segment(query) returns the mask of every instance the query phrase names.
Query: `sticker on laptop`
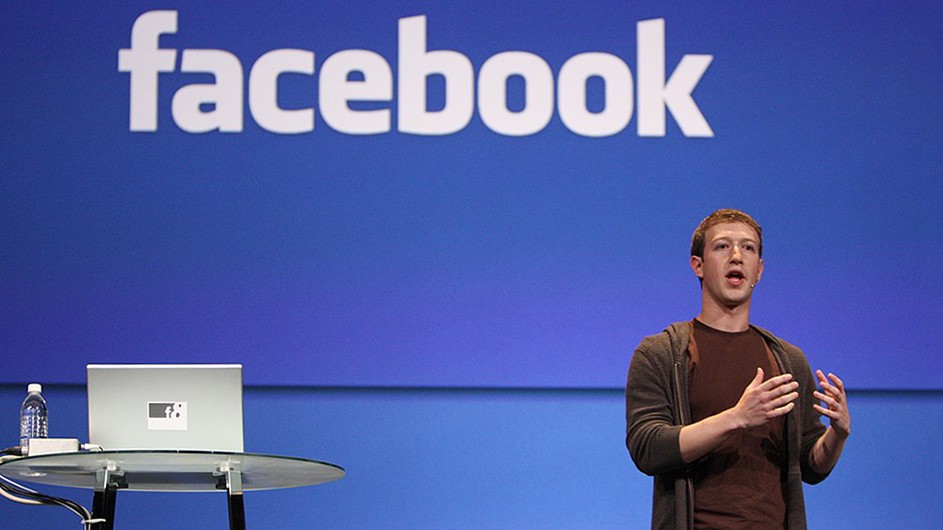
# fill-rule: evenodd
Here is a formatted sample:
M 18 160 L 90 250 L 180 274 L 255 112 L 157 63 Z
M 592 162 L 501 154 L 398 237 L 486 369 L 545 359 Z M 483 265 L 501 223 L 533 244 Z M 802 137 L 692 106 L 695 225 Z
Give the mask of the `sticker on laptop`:
M 148 430 L 188 430 L 187 411 L 187 402 L 148 402 Z

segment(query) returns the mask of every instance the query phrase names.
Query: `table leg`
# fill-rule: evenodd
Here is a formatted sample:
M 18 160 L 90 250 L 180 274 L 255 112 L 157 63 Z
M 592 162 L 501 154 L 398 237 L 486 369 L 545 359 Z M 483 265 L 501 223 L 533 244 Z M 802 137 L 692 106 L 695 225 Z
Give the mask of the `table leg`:
M 120 486 L 119 481 L 121 476 L 116 476 L 113 469 L 104 469 L 97 473 L 96 485 L 93 498 L 93 507 L 92 520 L 100 520 L 91 525 L 91 530 L 113 530 L 117 490 Z
M 226 486 L 230 525 L 230 530 L 246 530 L 244 503 L 243 496 L 242 477 L 239 471 L 229 469 L 225 471 Z

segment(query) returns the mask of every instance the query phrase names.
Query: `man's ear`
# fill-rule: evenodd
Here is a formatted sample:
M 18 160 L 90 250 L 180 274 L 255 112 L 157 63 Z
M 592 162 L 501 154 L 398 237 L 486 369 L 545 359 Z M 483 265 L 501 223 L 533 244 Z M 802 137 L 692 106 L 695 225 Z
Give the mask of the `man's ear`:
M 690 266 L 695 275 L 699 278 L 703 280 L 703 260 L 700 256 L 692 255 L 690 258 Z

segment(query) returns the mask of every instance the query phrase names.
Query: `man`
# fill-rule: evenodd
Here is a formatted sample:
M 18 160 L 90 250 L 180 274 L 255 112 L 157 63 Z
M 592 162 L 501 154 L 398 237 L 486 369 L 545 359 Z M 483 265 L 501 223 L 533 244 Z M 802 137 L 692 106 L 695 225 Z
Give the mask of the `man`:
M 626 445 L 635 464 L 642 472 L 654 476 L 652 529 L 806 529 L 802 481 L 815 484 L 827 477 L 839 458 L 851 424 L 843 381 L 833 374 L 813 373 L 800 349 L 749 323 L 751 297 L 763 274 L 762 229 L 748 214 L 735 210 L 717 210 L 701 222 L 692 238 L 690 266 L 701 283 L 702 301 L 700 314 L 691 322 L 675 323 L 660 334 L 646 337 L 637 348 L 630 363 L 626 388 Z M 828 429 L 820 422 L 820 414 L 830 419 Z

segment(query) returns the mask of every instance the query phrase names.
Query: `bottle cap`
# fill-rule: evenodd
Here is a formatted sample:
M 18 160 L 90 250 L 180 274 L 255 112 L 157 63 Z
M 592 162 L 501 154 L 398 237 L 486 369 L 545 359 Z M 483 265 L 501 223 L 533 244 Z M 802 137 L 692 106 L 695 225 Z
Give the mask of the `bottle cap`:
M 28 393 L 37 392 L 37 393 L 41 393 L 42 392 L 42 388 L 41 384 L 37 383 L 30 383 L 28 386 Z

